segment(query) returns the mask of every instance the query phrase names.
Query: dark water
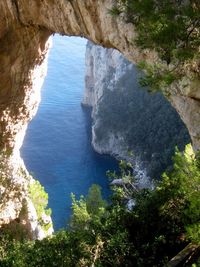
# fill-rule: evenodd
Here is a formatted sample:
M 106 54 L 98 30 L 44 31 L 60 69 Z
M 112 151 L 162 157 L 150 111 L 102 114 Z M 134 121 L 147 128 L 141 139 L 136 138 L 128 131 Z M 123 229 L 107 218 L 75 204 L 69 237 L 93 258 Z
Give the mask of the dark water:
M 107 170 L 113 170 L 117 168 L 117 162 L 109 156 L 102 156 L 94 152 L 91 146 L 91 124 L 90 111 L 81 107 L 80 103 L 82 98 L 84 86 L 84 70 L 85 50 L 86 40 L 80 38 L 70 37 L 61 37 L 57 35 L 53 37 L 53 46 L 50 52 L 48 64 L 48 74 L 45 80 L 42 90 L 42 100 L 38 112 L 36 116 L 29 125 L 23 146 L 21 150 L 22 156 L 29 171 L 33 173 L 34 177 L 40 181 L 49 195 L 49 206 L 53 212 L 52 216 L 55 230 L 66 226 L 66 221 L 69 219 L 71 211 L 71 202 L 70 193 L 72 192 L 79 196 L 87 193 L 89 187 L 94 183 L 98 183 L 102 188 L 103 195 L 106 199 L 110 195 L 108 180 L 105 174 Z

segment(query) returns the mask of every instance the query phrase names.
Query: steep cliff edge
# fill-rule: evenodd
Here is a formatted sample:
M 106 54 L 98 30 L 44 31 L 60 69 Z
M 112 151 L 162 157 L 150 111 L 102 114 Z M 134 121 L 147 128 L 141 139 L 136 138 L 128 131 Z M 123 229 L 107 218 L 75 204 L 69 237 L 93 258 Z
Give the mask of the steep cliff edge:
M 129 160 L 136 164 L 136 172 L 139 172 L 140 178 L 145 173 L 153 177 L 158 177 L 166 168 L 170 163 L 176 144 L 182 151 L 185 145 L 191 141 L 190 140 L 187 130 L 176 112 L 162 95 L 158 93 L 154 94 L 148 93 L 146 89 L 139 86 L 138 79 L 141 74 L 134 65 L 124 58 L 123 55 L 116 50 L 103 48 L 88 41 L 86 51 L 86 64 L 85 87 L 84 95 L 82 103 L 93 108 L 92 115 L 93 119 L 92 134 L 92 144 L 96 152 L 110 154 L 118 158 Z
M 1 81 L 0 88 L 0 150 L 11 154 L 15 161 L 19 162 L 19 149 L 23 139 L 27 124 L 36 112 L 39 101 L 38 94 L 40 85 L 42 65 L 45 59 L 48 48 L 47 40 L 51 34 L 56 33 L 72 36 L 82 36 L 87 38 L 98 44 L 108 47 L 117 49 L 123 53 L 130 61 L 137 62 L 143 59 L 153 62 L 158 60 L 157 55 L 152 51 L 145 51 L 141 52 L 134 44 L 134 40 L 136 35 L 133 25 L 126 22 L 122 13 L 117 19 L 113 17 L 107 12 L 113 5 L 113 0 L 77 0 L 73 1 L 59 0 L 5 0 L 0 2 L 0 58 L 1 70 L 0 77 Z M 199 86 L 199 80 L 193 81 L 190 79 L 192 70 L 188 69 L 184 81 L 174 84 L 170 91 L 170 100 L 177 110 L 188 129 L 194 145 L 196 148 L 200 148 L 200 97 L 198 92 Z

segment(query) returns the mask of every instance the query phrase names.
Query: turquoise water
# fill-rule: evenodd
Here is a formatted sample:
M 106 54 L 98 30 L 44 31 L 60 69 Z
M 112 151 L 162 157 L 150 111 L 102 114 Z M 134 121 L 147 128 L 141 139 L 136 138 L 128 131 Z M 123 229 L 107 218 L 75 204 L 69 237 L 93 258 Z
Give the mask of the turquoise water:
M 73 37 L 63 37 L 56 35 L 53 38 L 53 46 L 50 51 L 48 63 L 48 73 L 42 89 L 42 100 L 36 116 L 29 125 L 21 152 L 22 157 L 29 171 L 33 173 L 34 177 L 40 181 L 49 195 L 49 207 L 53 210 L 52 217 L 55 230 L 65 227 L 71 213 L 71 202 L 70 193 L 72 192 L 79 196 L 87 193 L 89 187 L 94 183 L 98 183 L 102 188 L 103 196 L 107 199 L 110 193 L 108 180 L 105 174 L 107 170 L 113 170 L 117 168 L 117 162 L 112 158 L 108 156 L 103 156 L 94 152 L 91 146 L 91 125 L 90 110 L 84 108 L 80 105 L 83 94 L 84 87 L 85 55 L 85 50 L 86 40 L 81 38 Z

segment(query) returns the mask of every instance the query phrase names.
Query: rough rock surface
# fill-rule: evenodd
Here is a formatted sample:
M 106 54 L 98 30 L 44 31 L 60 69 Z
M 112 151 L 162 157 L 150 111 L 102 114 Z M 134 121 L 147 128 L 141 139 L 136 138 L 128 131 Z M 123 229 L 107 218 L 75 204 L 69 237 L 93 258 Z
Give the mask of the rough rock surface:
M 32 201 L 29 191 L 29 187 L 34 181 L 27 171 L 22 160 L 14 155 L 10 157 L 0 155 L 0 160 L 1 164 L 0 173 L 1 180 L 0 189 L 0 227 L 4 228 L 6 224 L 6 227 L 13 227 L 13 224 L 18 225 L 16 229 L 20 228 L 27 233 L 28 237 L 32 239 L 41 239 L 48 235 L 51 235 L 53 232 L 52 222 L 51 217 L 46 215 L 47 214 L 42 214 L 42 222 L 39 222 L 37 213 Z M 46 230 L 42 226 L 48 224 L 50 227 Z M 9 226 L 10 222 L 12 224 Z
M 137 62 L 143 59 L 147 59 L 151 62 L 157 60 L 156 54 L 148 51 L 142 53 L 133 45 L 133 41 L 136 34 L 133 25 L 125 22 L 122 14 L 119 18 L 114 18 L 107 12 L 113 5 L 113 0 L 89 0 L 85 1 L 79 0 L 74 1 L 58 0 L 5 0 L 0 3 L 1 14 L 0 15 L 0 61 L 1 65 L 0 110 L 0 140 L 1 146 L 14 148 L 17 134 L 27 123 L 33 113 L 36 103 L 31 102 L 31 96 L 33 92 L 33 78 L 35 71 L 41 64 L 45 56 L 46 50 L 46 42 L 49 36 L 55 32 L 65 35 L 83 36 L 91 40 L 95 43 L 108 47 L 115 48 L 122 52 L 129 60 Z M 199 110 L 200 102 L 199 93 L 199 79 L 191 84 L 189 78 L 190 72 L 188 76 L 183 83 L 180 83 L 177 90 L 174 89 L 170 99 L 188 128 L 194 144 L 197 149 L 200 145 L 200 129 L 199 125 L 200 121 Z
M 119 18 L 114 18 L 108 14 L 108 10 L 113 4 L 113 0 L 75 0 L 71 1 L 63 0 L 2 0 L 0 4 L 0 64 L 1 68 L 0 75 L 0 150 L 5 150 L 10 153 L 11 151 L 18 157 L 18 150 L 22 142 L 24 133 L 28 122 L 34 115 L 38 105 L 39 99 L 38 95 L 40 84 L 38 84 L 40 73 L 48 48 L 47 41 L 50 35 L 54 33 L 71 36 L 82 36 L 87 38 L 98 44 L 108 47 L 117 49 L 132 61 L 136 62 L 142 59 L 146 59 L 152 62 L 157 60 L 156 54 L 148 51 L 141 53 L 134 45 L 135 32 L 133 25 L 126 23 L 122 14 Z M 199 114 L 200 106 L 200 100 L 198 91 L 199 87 L 199 80 L 191 85 L 190 78 L 190 72 L 188 72 L 188 76 L 185 83 L 180 84 L 172 93 L 170 98 L 173 104 L 188 127 L 191 137 L 196 148 L 200 148 L 200 118 Z

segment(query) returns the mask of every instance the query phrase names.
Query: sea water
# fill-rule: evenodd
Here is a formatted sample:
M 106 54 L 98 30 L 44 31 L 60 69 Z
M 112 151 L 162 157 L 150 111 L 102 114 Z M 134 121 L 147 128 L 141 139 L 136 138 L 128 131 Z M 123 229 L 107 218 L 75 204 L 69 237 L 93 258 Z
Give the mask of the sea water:
M 34 177 L 40 181 L 49 195 L 49 206 L 52 210 L 52 217 L 55 231 L 56 230 L 66 226 L 71 214 L 71 199 L 70 195 L 72 191 L 78 198 L 82 195 L 86 194 L 90 186 L 95 183 L 102 187 L 103 198 L 108 198 L 110 194 L 109 183 L 106 173 L 107 170 L 113 170 L 117 169 L 117 163 L 112 157 L 97 154 L 93 149 L 91 145 L 91 123 L 90 110 L 82 107 L 81 102 L 83 96 L 84 86 L 85 60 L 85 55 L 86 39 L 75 37 L 66 37 L 55 35 L 53 38 L 53 45 L 50 51 L 48 62 L 48 72 L 43 85 L 40 105 L 36 115 L 29 125 L 21 151 L 22 157 L 28 170 L 32 173 Z

